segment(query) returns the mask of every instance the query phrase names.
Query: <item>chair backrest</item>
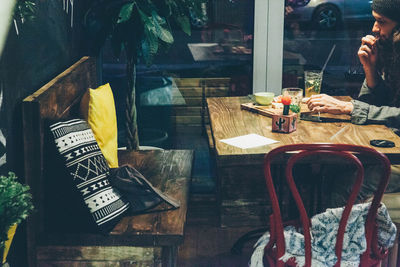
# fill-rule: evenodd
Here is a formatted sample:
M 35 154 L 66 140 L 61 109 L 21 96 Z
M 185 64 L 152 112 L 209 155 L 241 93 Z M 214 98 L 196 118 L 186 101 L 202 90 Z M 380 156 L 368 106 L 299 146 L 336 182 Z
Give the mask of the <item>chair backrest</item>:
M 268 247 L 276 246 L 276 258 L 278 259 L 285 254 L 285 247 L 283 223 L 279 203 L 271 173 L 271 165 L 276 158 L 284 156 L 289 158 L 285 170 L 286 181 L 292 195 L 299 211 L 301 223 L 304 232 L 305 248 L 305 266 L 311 266 L 311 251 L 310 220 L 308 216 L 302 199 L 297 188 L 293 178 L 293 168 L 296 162 L 307 157 L 312 156 L 332 155 L 340 157 L 355 165 L 357 171 L 356 178 L 349 196 L 341 218 L 337 235 L 335 249 L 336 255 L 338 260 L 335 266 L 340 266 L 344 234 L 350 212 L 358 194 L 363 181 L 364 173 L 364 169 L 362 163 L 355 155 L 364 155 L 372 158 L 380 164 L 383 170 L 380 182 L 367 215 L 365 226 L 367 245 L 367 249 L 361 258 L 361 262 L 367 261 L 372 253 L 377 258 L 383 258 L 386 252 L 379 250 L 376 238 L 376 226 L 375 222 L 376 214 L 389 179 L 390 171 L 390 162 L 385 155 L 371 148 L 359 146 L 342 144 L 297 144 L 293 145 L 282 146 L 272 150 L 265 156 L 264 171 L 273 214 L 270 218 L 271 222 L 271 241 Z

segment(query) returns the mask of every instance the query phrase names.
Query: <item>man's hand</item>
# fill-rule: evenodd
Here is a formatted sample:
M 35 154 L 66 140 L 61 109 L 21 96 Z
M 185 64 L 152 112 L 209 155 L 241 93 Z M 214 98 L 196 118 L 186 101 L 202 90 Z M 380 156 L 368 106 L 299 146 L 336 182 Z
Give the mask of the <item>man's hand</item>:
M 311 112 L 322 112 L 334 114 L 351 114 L 351 113 L 353 109 L 353 104 L 350 102 L 341 101 L 328 95 L 324 94 L 319 94 L 321 95 L 312 95 L 306 103 Z
M 368 36 L 363 37 L 361 41 L 362 42 L 360 47 L 358 51 L 358 56 L 365 70 L 375 70 L 375 68 L 377 60 L 378 51 L 376 45 L 377 38 L 371 35 L 366 35 Z
M 361 45 L 358 51 L 358 55 L 363 67 L 365 73 L 365 77 L 367 84 L 370 88 L 375 88 L 377 84 L 377 79 L 376 64 L 378 56 L 378 50 L 376 46 L 376 44 L 377 38 L 371 35 L 368 35 L 364 37 L 363 36 Z

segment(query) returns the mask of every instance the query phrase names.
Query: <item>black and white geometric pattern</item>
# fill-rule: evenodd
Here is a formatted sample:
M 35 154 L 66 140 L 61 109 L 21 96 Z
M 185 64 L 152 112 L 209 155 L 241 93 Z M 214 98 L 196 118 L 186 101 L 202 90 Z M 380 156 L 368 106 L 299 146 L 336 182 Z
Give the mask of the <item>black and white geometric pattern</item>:
M 109 169 L 107 162 L 102 153 L 95 139 L 92 131 L 87 123 L 80 119 L 73 119 L 68 121 L 55 123 L 49 127 L 51 131 L 58 151 L 63 158 L 68 171 L 93 218 L 96 224 L 102 227 L 109 228 L 106 225 L 124 213 L 129 207 L 129 203 L 123 199 L 118 191 L 111 186 L 108 179 Z

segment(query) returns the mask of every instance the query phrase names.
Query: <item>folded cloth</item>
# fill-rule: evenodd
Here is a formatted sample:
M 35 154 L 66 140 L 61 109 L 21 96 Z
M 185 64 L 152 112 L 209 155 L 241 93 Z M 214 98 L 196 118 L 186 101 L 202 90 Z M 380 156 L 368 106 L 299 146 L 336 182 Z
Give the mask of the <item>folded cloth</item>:
M 329 209 L 322 213 L 316 215 L 311 218 L 311 230 L 312 264 L 313 267 L 325 267 L 332 266 L 336 263 L 337 259 L 335 252 L 336 237 L 344 207 Z M 354 205 L 350 214 L 344 236 L 343 243 L 341 267 L 359 266 L 360 256 L 367 248 L 364 225 L 371 202 Z M 285 262 L 294 256 L 297 266 L 304 266 L 305 260 L 304 235 L 291 225 L 284 228 L 285 248 L 285 254 L 279 259 Z M 390 248 L 394 244 L 396 233 L 396 227 L 391 220 L 385 205 L 381 204 L 377 214 L 376 222 L 378 226 L 378 244 L 383 248 Z M 270 234 L 267 231 L 255 244 L 255 250 L 252 255 L 250 263 L 250 267 L 259 267 L 263 266 L 264 249 L 269 241 Z
M 179 203 L 173 199 L 164 194 L 156 188 L 138 171 L 133 167 L 129 165 L 125 165 L 111 169 L 109 180 L 110 180 L 111 185 L 118 189 L 123 196 L 130 202 L 130 212 L 135 215 L 136 214 L 149 213 L 170 210 L 179 208 Z

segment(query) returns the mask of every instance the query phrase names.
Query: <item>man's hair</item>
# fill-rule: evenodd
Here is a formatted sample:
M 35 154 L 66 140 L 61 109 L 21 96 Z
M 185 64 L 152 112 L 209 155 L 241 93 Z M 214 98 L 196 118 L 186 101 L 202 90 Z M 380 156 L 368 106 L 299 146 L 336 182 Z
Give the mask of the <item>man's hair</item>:
M 377 13 L 397 22 L 400 22 L 400 0 L 373 0 L 372 6 L 371 6 L 373 11 L 377 12 Z

